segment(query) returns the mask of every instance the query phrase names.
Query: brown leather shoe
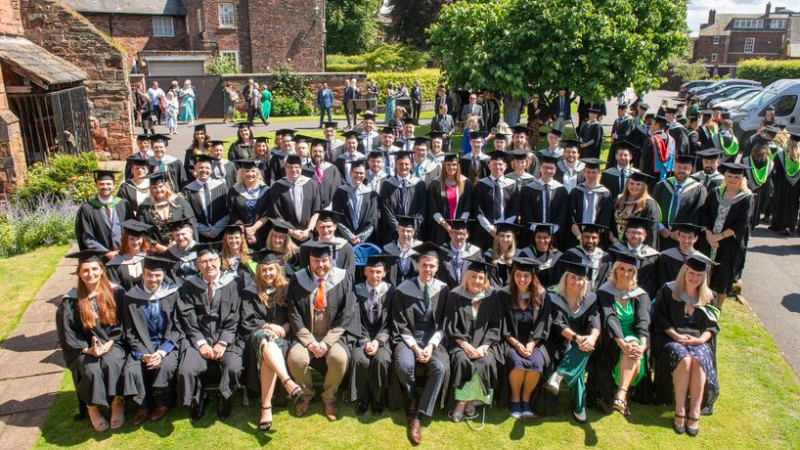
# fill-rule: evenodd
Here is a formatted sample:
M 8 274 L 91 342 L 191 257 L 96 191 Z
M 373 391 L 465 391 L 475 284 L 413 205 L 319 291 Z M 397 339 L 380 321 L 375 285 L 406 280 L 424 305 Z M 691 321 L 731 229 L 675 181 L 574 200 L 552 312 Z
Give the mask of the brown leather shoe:
M 338 420 L 338 409 L 334 400 L 330 402 L 323 402 L 324 408 L 324 413 L 328 421 L 332 422 Z
M 297 403 L 295 407 L 295 415 L 298 417 L 302 417 L 307 413 L 310 406 L 311 398 L 302 397 Z
M 149 417 L 149 421 L 156 422 L 162 419 L 171 409 L 171 408 L 162 405 L 155 407 Z
M 409 421 L 408 432 L 408 437 L 410 441 L 413 445 L 419 445 L 421 441 L 422 437 L 421 432 L 421 425 L 419 419 L 412 419 Z
M 145 422 L 148 418 L 148 413 L 150 412 L 146 409 L 140 408 L 137 412 L 133 418 L 131 422 L 134 426 L 139 426 Z

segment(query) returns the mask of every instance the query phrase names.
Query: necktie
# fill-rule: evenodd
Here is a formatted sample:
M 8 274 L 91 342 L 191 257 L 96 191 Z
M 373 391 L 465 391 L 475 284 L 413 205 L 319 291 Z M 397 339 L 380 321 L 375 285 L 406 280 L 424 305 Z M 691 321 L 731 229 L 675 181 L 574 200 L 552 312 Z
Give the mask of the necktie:
M 421 178 L 421 170 L 422 166 L 423 165 L 420 164 L 416 165 L 415 172 L 416 177 Z
M 319 165 L 317 165 L 316 168 L 316 173 L 317 183 L 321 185 L 322 181 L 322 173 L 321 169 Z
M 406 215 L 406 207 L 408 191 L 407 185 L 407 181 L 405 179 L 401 179 L 400 202 L 400 209 L 401 215 Z
M 674 195 L 673 195 L 668 218 L 668 223 L 667 225 L 671 224 L 677 215 L 680 204 L 681 198 L 681 192 L 684 186 L 676 183 L 674 186 Z
M 480 177 L 479 169 L 479 161 L 477 157 L 473 155 L 471 166 L 473 175 L 477 176 L 475 177 Z
M 315 298 L 314 307 L 317 310 L 323 310 L 325 306 L 325 295 L 324 280 L 319 278 L 318 283 L 318 287 Z
M 500 221 L 502 217 L 502 190 L 499 179 L 496 179 L 493 191 L 493 221 L 496 222 Z
M 547 216 L 549 211 L 550 195 L 550 185 L 546 183 L 545 187 L 544 198 L 544 207 L 543 222 L 547 222 L 548 217 Z
M 358 201 L 358 189 L 356 188 L 351 192 L 352 211 L 352 215 L 351 219 L 354 233 L 358 227 L 359 221 L 360 211 Z
M 155 301 L 149 302 L 149 313 L 150 317 L 154 319 L 155 318 L 159 315 L 160 310 L 159 301 L 157 300 Z
M 626 182 L 627 174 L 627 169 L 623 169 L 621 172 L 620 177 L 620 193 L 624 191 L 624 187 Z
M 205 211 L 206 217 L 210 222 L 211 214 L 211 197 L 209 188 L 208 183 L 204 183 L 203 187 L 203 191 L 205 206 Z
M 369 308 L 368 310 L 369 314 L 370 322 L 374 323 L 377 312 L 377 308 L 378 304 L 376 296 L 376 293 L 374 289 L 370 289 L 370 297 Z
M 212 308 L 213 306 L 214 288 L 213 283 L 208 285 L 208 296 L 209 304 Z
M 113 224 L 113 210 L 110 204 L 111 203 L 105 203 L 104 206 L 110 224 Z
M 425 284 L 423 290 L 423 300 L 425 304 L 425 305 L 429 305 L 431 300 L 430 295 L 429 289 L 429 285 Z
M 454 264 L 456 279 L 456 284 L 460 284 L 461 282 L 462 270 L 463 261 L 462 260 L 460 251 L 456 253 L 454 260 Z

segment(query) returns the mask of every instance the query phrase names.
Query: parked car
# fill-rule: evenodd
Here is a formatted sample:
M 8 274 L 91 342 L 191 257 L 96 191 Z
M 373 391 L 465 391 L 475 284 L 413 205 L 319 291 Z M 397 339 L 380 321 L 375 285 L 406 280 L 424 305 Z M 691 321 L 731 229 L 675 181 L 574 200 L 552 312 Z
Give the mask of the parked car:
M 698 88 L 707 86 L 715 82 L 712 80 L 694 80 L 682 84 L 680 87 L 678 97 L 680 99 L 686 98 L 688 91 L 693 88 Z
M 718 99 L 713 102 L 709 107 L 713 107 L 718 106 L 724 110 L 729 111 L 738 108 L 742 104 L 747 101 L 754 96 L 758 94 L 762 90 L 758 89 L 758 90 L 743 91 L 739 92 L 743 94 L 740 98 L 722 99 Z
M 771 106 L 775 108 L 775 124 L 780 125 L 785 125 L 788 132 L 800 133 L 800 103 L 798 99 L 800 95 L 800 79 L 783 79 L 774 82 L 734 110 L 730 112 L 731 118 L 734 122 L 734 132 L 742 143 L 755 133 L 759 127 L 764 117 L 767 108 Z
M 742 85 L 761 86 L 760 82 L 750 80 L 734 79 L 724 79 L 709 85 L 696 90 L 692 94 L 695 98 L 706 93 L 714 91 L 723 87 L 737 85 Z
M 747 85 L 733 85 L 723 87 L 715 91 L 709 92 L 705 94 L 700 95 L 698 98 L 702 106 L 707 106 L 710 101 L 720 98 L 729 98 L 741 90 L 751 87 Z
M 711 100 L 706 103 L 706 108 L 710 108 L 732 100 L 734 101 L 739 100 L 738 104 L 740 104 L 762 90 L 762 89 L 755 87 L 747 87 L 742 89 L 728 97 L 722 97 Z

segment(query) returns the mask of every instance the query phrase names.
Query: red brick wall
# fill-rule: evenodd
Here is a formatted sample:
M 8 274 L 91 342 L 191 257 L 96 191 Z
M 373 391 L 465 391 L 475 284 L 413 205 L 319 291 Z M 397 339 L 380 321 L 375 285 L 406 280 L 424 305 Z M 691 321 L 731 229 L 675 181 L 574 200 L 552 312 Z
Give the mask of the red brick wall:
M 725 64 L 726 49 L 728 41 L 728 36 L 719 36 L 719 44 L 715 45 L 714 42 L 713 36 L 699 36 L 695 43 L 694 60 L 700 60 L 705 59 L 707 63 L 711 64 L 711 54 L 716 53 L 718 56 L 717 62 L 721 64 Z
M 753 58 L 779 59 L 783 48 L 785 32 L 758 32 L 736 31 L 731 33 L 730 42 L 730 46 L 728 50 L 728 62 L 734 64 L 741 60 Z M 755 38 L 755 44 L 753 53 L 744 53 L 745 40 L 749 37 Z
M 94 26 L 111 37 L 125 48 L 128 54 L 130 65 L 135 60 L 138 53 L 145 50 L 188 50 L 188 44 L 185 17 L 178 16 L 172 17 L 173 21 L 174 37 L 153 37 L 153 16 L 143 15 L 117 15 L 86 13 L 82 13 Z
M 254 72 L 268 72 L 276 69 L 285 62 L 289 62 L 294 70 L 304 72 L 320 72 L 324 70 L 325 22 L 323 1 L 315 0 L 249 0 L 252 36 L 251 43 L 251 50 Z M 320 6 L 319 17 L 315 15 L 315 6 Z

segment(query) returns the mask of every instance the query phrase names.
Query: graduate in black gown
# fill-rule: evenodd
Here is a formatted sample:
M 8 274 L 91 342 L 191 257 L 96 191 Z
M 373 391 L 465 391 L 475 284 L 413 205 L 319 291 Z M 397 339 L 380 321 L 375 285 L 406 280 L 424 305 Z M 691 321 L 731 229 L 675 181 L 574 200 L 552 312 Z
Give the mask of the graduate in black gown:
M 385 180 L 380 187 L 381 211 L 379 221 L 379 233 L 377 237 L 382 245 L 388 243 L 395 234 L 397 227 L 396 215 L 401 215 L 415 217 L 418 228 L 422 225 L 426 210 L 425 206 L 427 194 L 425 181 L 415 177 L 411 173 L 411 152 L 399 151 L 394 153 L 395 169 L 396 173 Z
M 685 262 L 691 257 L 701 252 L 694 247 L 698 244 L 700 239 L 704 234 L 704 227 L 700 225 L 681 223 L 673 223 L 673 228 L 677 231 L 678 241 L 678 246 L 666 250 L 658 255 L 655 270 L 656 281 L 655 285 L 659 288 L 668 282 L 675 281 L 678 273 Z M 654 293 L 651 298 L 655 297 Z
M 578 132 L 580 139 L 580 158 L 600 158 L 603 141 L 603 130 L 602 125 L 598 120 L 598 116 L 602 110 L 593 106 L 588 109 L 589 120 L 581 125 Z
M 609 274 L 612 261 L 612 256 L 600 248 L 601 238 L 607 231 L 606 227 L 600 224 L 584 223 L 577 224 L 581 232 L 578 246 L 567 249 L 559 259 L 558 275 L 556 276 L 560 279 L 563 272 L 568 269 L 575 263 L 580 263 L 585 265 L 589 268 L 587 272 L 587 289 L 592 292 L 605 282 Z
M 598 183 L 600 172 L 600 165 L 605 162 L 598 159 L 583 159 L 585 166 L 583 173 L 584 181 L 576 186 L 569 194 L 566 230 L 563 234 L 564 238 L 562 248 L 570 248 L 578 244 L 580 233 L 577 223 L 598 223 L 605 226 L 609 226 L 612 219 L 614 198 L 606 187 Z
M 198 156 L 206 154 L 206 143 L 212 139 L 206 133 L 206 124 L 200 124 L 195 126 L 194 125 L 193 139 L 190 145 L 185 151 L 183 165 L 185 174 L 187 178 L 186 182 L 190 183 L 195 180 L 194 165 Z
M 613 409 L 625 416 L 631 415 L 629 403 L 638 388 L 649 389 L 649 368 L 646 362 L 649 336 L 651 296 L 637 284 L 637 269 L 641 260 L 638 256 L 625 252 L 614 253 L 615 261 L 608 281 L 596 291 L 601 314 L 602 333 L 597 350 L 593 355 L 591 371 L 587 383 L 588 396 L 594 404 L 607 413 Z
M 258 261 L 254 282 L 242 290 L 242 302 L 240 337 L 245 343 L 244 359 L 246 370 L 246 386 L 249 391 L 260 395 L 261 412 L 259 422 L 259 429 L 263 431 L 271 430 L 273 413 L 272 408 L 273 404 L 284 404 L 286 393 L 290 399 L 298 399 L 303 390 L 290 377 L 285 360 L 291 338 L 291 331 L 287 311 L 287 295 L 288 281 L 283 274 L 283 253 L 266 250 L 254 254 Z
M 664 129 L 668 126 L 665 117 L 658 116 L 654 120 L 647 135 L 644 139 L 644 143 L 641 151 L 641 156 L 638 167 L 640 171 L 651 177 L 648 181 L 649 188 L 653 188 L 656 182 L 665 179 L 673 167 L 675 151 L 676 151 L 676 140 Z
M 270 186 L 267 203 L 267 213 L 269 217 L 282 219 L 291 224 L 294 228 L 289 231 L 290 236 L 298 242 L 307 241 L 316 221 L 316 215 L 312 212 L 321 209 L 321 202 L 316 184 L 309 178 L 301 174 L 302 161 L 298 155 L 288 155 L 286 159 L 285 170 L 287 175 Z
M 123 311 L 125 339 L 130 349 L 124 368 L 126 396 L 131 396 L 139 408 L 132 421 L 134 426 L 139 426 L 148 419 L 154 422 L 161 420 L 174 406 L 176 399 L 175 387 L 180 349 L 184 338 L 178 310 L 179 288 L 166 278 L 173 263 L 165 258 L 148 256 L 145 260 L 143 280 L 125 293 Z
M 286 158 L 289 154 L 294 154 L 293 143 L 292 139 L 297 130 L 291 129 L 280 129 L 275 131 L 276 148 L 271 149 L 270 155 L 270 159 L 268 163 L 268 169 L 270 173 L 269 177 L 269 185 L 286 176 L 284 167 Z
M 509 276 L 514 258 L 519 256 L 520 251 L 517 246 L 517 237 L 522 227 L 514 223 L 506 222 L 499 222 L 494 224 L 497 231 L 491 248 L 487 249 L 482 256 L 484 260 L 493 264 L 494 266 L 488 274 L 491 284 L 494 288 L 499 289 L 508 284 Z
M 325 210 L 313 211 L 318 217 L 315 226 L 315 230 L 316 238 L 305 242 L 300 246 L 299 255 L 299 261 L 300 267 L 305 267 L 309 266 L 311 250 L 318 244 L 325 244 L 330 246 L 332 251 L 331 256 L 332 262 L 335 267 L 345 270 L 352 279 L 355 275 L 355 256 L 352 245 L 348 241 L 343 238 L 336 236 L 336 232 L 338 223 L 343 215 L 337 211 Z
M 136 217 L 141 222 L 151 225 L 150 235 L 154 245 L 154 252 L 159 253 L 164 252 L 172 242 L 172 228 L 170 223 L 187 220 L 192 228 L 192 234 L 195 240 L 197 239 L 196 219 L 190 204 L 181 196 L 173 192 L 171 186 L 163 172 L 149 174 L 150 184 L 150 195 L 146 201 L 140 205 Z
M 396 287 L 403 283 L 405 280 L 413 278 L 417 276 L 417 265 L 414 256 L 417 254 L 415 248 L 423 243 L 415 238 L 417 233 L 416 224 L 416 218 L 408 216 L 395 216 L 398 221 L 398 226 L 395 240 L 383 246 L 383 251 L 388 254 L 396 256 L 387 269 L 387 282 Z
M 184 168 L 180 160 L 170 155 L 166 154 L 166 151 L 170 137 L 158 134 L 150 136 L 153 155 L 149 160 L 154 172 L 165 173 L 174 193 L 180 192 L 188 182 Z
M 320 205 L 321 209 L 328 208 L 331 203 L 335 190 L 344 184 L 344 179 L 341 175 L 339 169 L 331 163 L 325 160 L 325 144 L 327 141 L 320 139 L 315 139 L 312 143 L 310 151 L 310 161 L 302 166 L 302 174 L 314 181 L 319 191 Z
M 114 257 L 121 242 L 122 231 L 121 224 L 132 217 L 131 205 L 126 201 L 114 196 L 115 176 L 118 172 L 105 170 L 95 170 L 94 175 L 97 194 L 82 204 L 78 209 L 75 221 L 75 234 L 80 250 L 91 250 L 105 253 L 104 257 L 107 261 Z
M 423 180 L 428 185 L 434 180 L 439 178 L 441 167 L 440 163 L 430 158 L 427 146 L 428 138 L 424 137 L 417 137 L 413 139 L 413 155 L 411 172 L 414 176 Z
M 720 163 L 720 156 L 723 151 L 712 148 L 710 149 L 701 150 L 696 153 L 701 159 L 702 165 L 702 170 L 691 175 L 691 177 L 702 184 L 706 189 L 707 193 L 709 193 L 715 188 L 719 186 L 722 182 L 724 177 L 718 170 Z
M 78 285 L 63 297 L 57 309 L 55 318 L 58 339 L 66 365 L 70 369 L 78 398 L 87 407 L 92 426 L 97 431 L 120 428 L 124 422 L 123 378 L 122 373 L 127 350 L 123 338 L 122 315 L 122 301 L 123 289 L 109 282 L 102 263 L 102 251 L 85 250 L 69 254 L 65 257 L 78 259 Z M 100 407 L 111 409 L 110 422 L 104 417 Z
M 230 218 L 227 207 L 228 188 L 223 180 L 211 178 L 213 158 L 206 155 L 198 155 L 194 162 L 195 179 L 184 188 L 182 195 L 191 207 L 196 220 L 198 234 L 200 242 L 211 242 L 219 240 L 228 223 Z
M 556 166 L 557 170 L 554 179 L 563 185 L 569 194 L 577 185 L 583 183 L 584 179 L 583 171 L 585 167 L 584 158 L 583 158 L 579 159 L 579 151 L 576 141 L 566 139 L 565 144 L 563 157 L 557 162 Z M 589 160 L 593 160 L 597 158 L 585 158 Z
M 118 254 L 106 264 L 107 276 L 111 282 L 120 286 L 126 291 L 139 284 L 142 276 L 145 256 L 150 249 L 150 245 L 148 236 L 151 226 L 132 219 L 130 219 L 122 223 L 123 234 Z
M 771 218 L 770 230 L 782 233 L 787 236 L 791 233 L 796 231 L 798 218 L 798 205 L 800 205 L 800 160 L 800 134 L 793 133 L 787 144 L 786 149 L 778 151 L 774 159 L 775 163 L 773 174 L 774 191 L 771 206 L 772 211 Z
M 450 228 L 449 237 L 449 243 L 445 247 L 448 251 L 447 255 L 443 255 L 440 264 L 439 272 L 437 277 L 443 281 L 452 289 L 461 285 L 465 274 L 469 266 L 466 258 L 482 260 L 483 250 L 479 247 L 469 243 L 469 232 L 473 219 L 463 220 L 457 220 L 449 221 Z
M 448 220 L 461 219 L 468 219 L 472 213 L 472 200 L 473 186 L 466 177 L 462 175 L 457 153 L 448 153 L 443 156 L 442 169 L 439 176 L 428 185 L 427 192 L 425 238 L 441 246 L 449 240 L 448 231 Z
M 702 184 L 690 176 L 694 168 L 695 156 L 680 154 L 675 157 L 674 171 L 672 176 L 658 182 L 652 192 L 653 199 L 658 203 L 661 214 L 661 219 L 658 226 L 660 237 L 658 241 L 660 251 L 677 246 L 677 234 L 671 227 L 672 222 L 685 223 L 699 223 L 701 210 L 706 198 L 706 191 Z
M 212 178 L 222 180 L 224 181 L 225 185 L 229 189 L 236 185 L 238 172 L 236 164 L 224 157 L 225 152 L 224 141 L 216 140 L 211 140 L 208 149 L 209 154 L 212 158 Z
M 405 405 L 406 417 L 408 422 L 407 435 L 412 444 L 420 444 L 422 436 L 420 419 L 424 416 L 431 417 L 437 405 L 437 399 L 441 398 L 440 408 L 444 406 L 444 395 L 448 390 L 450 374 L 449 356 L 446 349 L 444 322 L 446 301 L 450 290 L 445 283 L 435 278 L 439 265 L 440 256 L 447 251 L 429 241 L 416 247 L 419 275 L 405 281 L 396 287 L 391 303 L 391 318 L 394 366 L 400 387 L 400 393 L 391 399 L 396 404 Z M 417 394 L 417 377 L 426 374 L 426 380 L 420 395 Z
M 251 159 L 253 156 L 253 147 L 254 143 L 252 129 L 251 130 L 252 124 L 245 122 L 235 125 L 237 128 L 237 139 L 229 148 L 227 158 L 228 160 L 233 161 L 241 159 Z
M 538 260 L 537 271 L 537 277 L 541 284 L 546 288 L 553 286 L 558 282 L 559 270 L 557 263 L 562 254 L 557 248 L 553 240 L 552 230 L 553 224 L 546 223 L 536 224 L 532 232 L 534 236 L 532 245 L 521 249 L 520 256 Z
M 338 231 L 352 246 L 376 241 L 377 237 L 375 232 L 377 228 L 380 209 L 379 200 L 379 194 L 364 182 L 366 175 L 366 159 L 360 159 L 349 162 L 350 170 L 349 175 L 350 183 L 339 187 L 334 194 L 331 210 L 343 213 L 338 222 Z
M 394 287 L 384 281 L 390 263 L 396 257 L 386 254 L 368 256 L 364 270 L 365 281 L 355 285 L 354 289 L 359 313 L 356 341 L 353 348 L 351 375 L 350 400 L 357 401 L 356 414 L 363 415 L 371 405 L 373 415 L 379 415 L 383 411 L 389 379 L 389 370 L 392 359 L 392 344 L 390 340 L 391 326 L 391 306 L 390 302 L 394 295 Z
M 204 384 L 209 383 L 206 373 L 212 365 L 219 370 L 219 391 L 217 397 L 217 417 L 224 421 L 231 413 L 230 398 L 240 384 L 243 368 L 242 357 L 245 343 L 238 337 L 241 317 L 241 303 L 240 292 L 242 287 L 238 277 L 232 272 L 221 272 L 219 253 L 208 243 L 197 252 L 197 263 L 201 274 L 188 277 L 181 288 L 178 307 L 186 339 L 182 347 L 178 375 L 178 390 L 182 405 L 191 408 L 190 418 L 193 424 L 203 417 L 207 400 Z
M 174 262 L 167 275 L 168 279 L 179 287 L 183 285 L 187 278 L 199 274 L 199 268 L 196 261 L 200 247 L 194 239 L 190 221 L 187 219 L 182 219 L 170 223 L 172 244 L 162 253 L 157 254 Z
M 476 219 L 470 231 L 470 242 L 481 248 L 487 249 L 491 247 L 497 232 L 496 223 L 516 221 L 517 214 L 516 209 L 517 195 L 515 182 L 505 176 L 507 161 L 511 158 L 507 153 L 496 151 L 490 154 L 489 165 L 489 175 L 476 182 L 472 195 L 472 216 Z
M 653 178 L 642 172 L 633 172 L 627 182 L 620 196 L 615 200 L 612 227 L 610 235 L 611 242 L 623 241 L 625 237 L 625 228 L 630 218 L 639 217 L 648 219 L 653 227 L 648 231 L 645 243 L 651 247 L 658 248 L 658 225 L 660 221 L 660 210 L 658 204 L 649 194 L 648 184 Z
M 331 162 L 338 168 L 341 177 L 345 184 L 351 184 L 350 172 L 352 167 L 352 162 L 359 160 L 366 160 L 366 156 L 362 151 L 358 140 L 359 132 L 351 130 L 344 133 L 345 142 L 342 148 L 342 152 Z
M 710 414 L 719 395 L 719 384 L 716 360 L 716 337 L 719 332 L 719 310 L 713 306 L 714 294 L 706 283 L 710 263 L 708 259 L 694 256 L 683 266 L 676 281 L 664 284 L 655 300 L 651 342 L 652 359 L 655 363 L 655 388 L 656 400 L 661 403 L 675 403 L 673 428 L 677 434 L 686 433 L 694 437 L 699 431 L 700 414 Z
M 226 227 L 221 237 L 220 254 L 221 262 L 220 266 L 222 271 L 231 271 L 237 274 L 241 279 L 241 283 L 245 288 L 254 282 L 256 272 L 257 260 L 253 259 L 251 252 L 247 244 L 244 231 L 244 224 L 240 222 L 234 222 Z
M 490 287 L 488 273 L 493 265 L 479 260 L 467 260 L 469 265 L 461 285 L 449 291 L 446 302 L 444 326 L 448 339 L 452 373 L 452 384 L 456 390 L 461 389 L 475 376 L 479 376 L 486 391 L 495 389 L 498 379 L 498 365 L 504 363 L 505 357 L 501 332 L 504 315 L 503 306 L 498 291 Z M 476 404 L 458 400 L 451 415 L 454 422 L 458 422 L 465 417 L 473 417 Z
M 248 245 L 251 249 L 259 250 L 264 247 L 268 229 L 266 225 L 270 211 L 270 189 L 263 181 L 261 172 L 254 160 L 241 160 L 237 161 L 239 167 L 237 175 L 237 183 L 228 191 L 227 202 L 227 210 L 229 214 L 228 224 L 239 222 L 245 224 L 243 228 Z
M 137 137 L 136 142 L 138 150 L 131 155 L 126 159 L 126 163 L 123 175 L 125 182 L 132 177 L 132 161 L 137 160 L 150 160 L 148 159 L 154 155 L 150 147 L 150 134 L 139 134 Z
M 657 267 L 657 263 L 660 253 L 655 249 L 646 244 L 647 233 L 652 229 L 652 224 L 649 219 L 639 218 L 633 218 L 628 221 L 625 232 L 625 240 L 612 244 L 608 249 L 612 257 L 616 254 L 625 254 L 629 253 L 634 255 L 638 258 L 637 263 L 637 280 L 638 286 L 645 290 L 652 299 L 663 284 L 658 284 Z M 678 232 L 676 228 L 676 235 Z
M 135 217 L 140 204 L 146 201 L 149 196 L 149 189 L 150 181 L 145 177 L 151 172 L 148 158 L 141 158 L 135 155 L 126 159 L 126 164 L 130 166 L 130 175 L 126 178 L 125 182 L 121 184 L 117 193 L 117 197 L 126 200 L 131 205 L 131 209 Z
M 766 140 L 759 139 L 754 142 L 750 156 L 744 157 L 741 162 L 744 166 L 749 166 L 745 173 L 748 188 L 752 192 L 754 207 L 749 224 L 751 233 L 761 222 L 762 215 L 769 213 L 769 205 L 774 191 L 773 178 L 774 178 L 772 173 L 775 165 L 772 159 L 771 150 Z
M 609 162 L 606 170 L 602 172 L 600 183 L 609 190 L 613 202 L 622 192 L 626 184 L 627 179 L 635 169 L 632 160 L 634 151 L 638 151 L 638 147 L 628 141 L 616 141 L 612 146 L 610 152 L 614 152 L 615 158 L 614 163 Z
M 552 231 L 555 242 L 560 246 L 567 220 L 568 194 L 565 187 L 553 179 L 556 171 L 557 158 L 542 155 L 540 171 L 541 177 L 525 186 L 520 193 L 519 210 L 520 224 L 532 224 L 529 228 L 534 229 L 535 224 L 544 223 L 553 224 Z M 531 246 L 530 233 L 523 233 L 520 244 L 524 246 Z

